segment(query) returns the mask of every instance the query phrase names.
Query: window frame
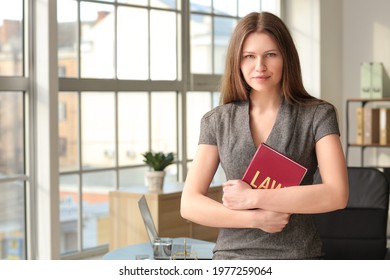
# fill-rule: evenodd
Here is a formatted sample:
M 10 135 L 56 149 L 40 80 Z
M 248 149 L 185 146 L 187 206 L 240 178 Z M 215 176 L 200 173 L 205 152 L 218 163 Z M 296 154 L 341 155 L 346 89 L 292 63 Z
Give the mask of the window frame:
M 26 215 L 26 259 L 81 259 L 108 252 L 108 244 L 89 249 L 82 249 L 82 241 L 79 243 L 79 251 L 61 255 L 59 247 L 59 202 L 59 175 L 78 175 L 98 170 L 79 170 L 59 172 L 58 159 L 59 155 L 58 120 L 58 95 L 62 92 L 75 92 L 79 93 L 91 91 L 112 92 L 116 95 L 120 92 L 146 92 L 150 93 L 161 91 L 176 92 L 177 118 L 177 149 L 179 158 L 176 163 L 178 172 L 178 180 L 183 182 L 188 170 L 188 164 L 193 160 L 187 156 L 187 121 L 186 92 L 208 92 L 211 97 L 217 91 L 221 76 L 217 74 L 203 74 L 191 73 L 190 42 L 190 24 L 191 14 L 189 0 L 177 0 L 177 9 L 152 8 L 158 10 L 171 10 L 177 12 L 177 17 L 180 22 L 177 27 L 177 79 L 172 81 L 142 80 L 99 79 L 89 78 L 70 78 L 58 77 L 57 40 L 58 31 L 56 27 L 57 19 L 57 1 L 42 0 L 38 6 L 36 0 L 23 0 L 25 6 L 23 24 L 24 28 L 23 41 L 24 65 L 22 77 L 0 77 L 0 91 L 19 91 L 24 93 L 25 135 L 25 174 L 20 174 L 0 180 L 2 182 L 21 180 L 25 181 L 26 197 L 25 203 Z M 101 171 L 114 170 L 118 177 L 123 168 L 118 166 L 118 156 L 116 167 L 105 169 L 97 169 Z M 115 2 L 99 1 L 99 3 L 114 5 L 137 6 Z M 41 113 L 42 100 L 47 111 Z M 47 141 L 49 147 L 45 146 L 42 139 Z M 212 17 L 221 15 L 210 13 Z M 78 57 L 80 57 L 80 47 L 78 47 Z M 80 76 L 80 63 L 77 70 Z M 119 189 L 118 179 L 115 188 Z M 94 0 L 84 0 L 82 1 L 97 2 Z M 78 217 L 82 222 L 82 213 Z M 81 0 L 74 0 L 80 5 Z M 151 118 L 148 125 L 152 127 Z M 77 36 L 80 42 L 80 31 Z M 80 188 L 79 195 L 83 193 Z M 149 11 L 152 7 L 146 7 Z

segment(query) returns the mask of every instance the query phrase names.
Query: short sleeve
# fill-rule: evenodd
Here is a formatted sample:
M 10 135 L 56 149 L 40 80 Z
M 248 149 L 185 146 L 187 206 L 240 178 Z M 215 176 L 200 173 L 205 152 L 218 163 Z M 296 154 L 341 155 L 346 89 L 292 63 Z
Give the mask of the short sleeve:
M 313 124 L 313 128 L 315 143 L 325 136 L 331 134 L 336 134 L 340 136 L 340 134 L 338 122 L 337 113 L 333 105 L 326 103 L 327 104 L 322 104 L 317 107 L 314 117 Z
M 199 140 L 198 144 L 204 144 L 217 145 L 216 132 L 215 117 L 215 113 L 214 111 L 210 111 L 203 116 L 201 120 L 200 133 Z

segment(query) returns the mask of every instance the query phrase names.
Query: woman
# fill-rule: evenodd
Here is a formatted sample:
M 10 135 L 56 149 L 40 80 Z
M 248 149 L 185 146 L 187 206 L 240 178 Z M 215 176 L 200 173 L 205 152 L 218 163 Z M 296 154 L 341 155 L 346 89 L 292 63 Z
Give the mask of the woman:
M 214 259 L 312 259 L 321 258 L 321 241 L 310 214 L 330 211 L 345 208 L 348 198 L 348 183 L 346 165 L 339 135 L 339 131 L 335 109 L 332 105 L 309 95 L 303 87 L 299 58 L 291 36 L 285 24 L 276 16 L 270 13 L 250 13 L 238 23 L 232 36 L 228 50 L 226 66 L 221 88 L 222 104 L 204 115 L 201 122 L 201 130 L 198 149 L 188 173 L 182 195 L 181 213 L 184 218 L 203 225 L 221 228 L 214 251 Z M 263 142 L 296 161 L 308 169 L 300 186 L 292 186 L 287 188 L 261 190 L 253 189 L 246 183 L 240 180 L 257 148 Z M 228 180 L 223 185 L 223 204 L 207 198 L 208 188 L 220 162 Z M 313 185 L 313 177 L 318 167 L 323 182 Z

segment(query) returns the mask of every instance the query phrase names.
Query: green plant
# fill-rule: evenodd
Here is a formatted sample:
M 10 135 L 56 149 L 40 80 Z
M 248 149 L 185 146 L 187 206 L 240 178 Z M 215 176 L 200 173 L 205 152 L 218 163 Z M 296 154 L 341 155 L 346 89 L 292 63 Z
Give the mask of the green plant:
M 143 162 L 144 162 L 155 171 L 162 171 L 169 165 L 173 163 L 174 159 L 174 154 L 171 152 L 166 154 L 162 152 L 150 152 L 150 151 L 142 154 L 144 158 Z

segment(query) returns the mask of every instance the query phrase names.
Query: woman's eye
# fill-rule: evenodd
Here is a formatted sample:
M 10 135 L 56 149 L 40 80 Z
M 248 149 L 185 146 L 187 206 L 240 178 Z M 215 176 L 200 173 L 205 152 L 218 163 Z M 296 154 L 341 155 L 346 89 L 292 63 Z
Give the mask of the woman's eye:
M 245 55 L 244 58 L 251 59 L 256 57 L 253 55 Z
M 275 57 L 276 55 L 276 53 L 267 53 L 266 56 L 269 57 Z

